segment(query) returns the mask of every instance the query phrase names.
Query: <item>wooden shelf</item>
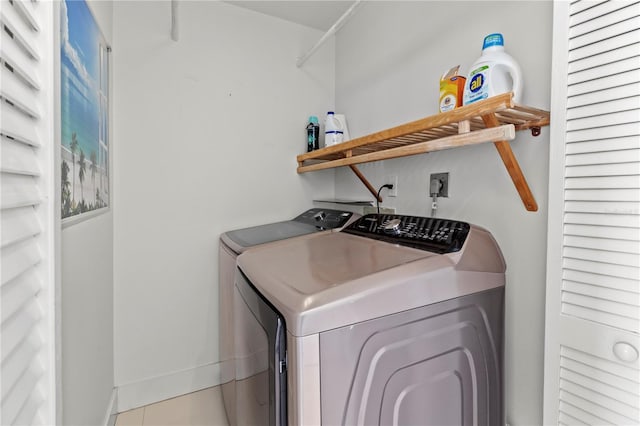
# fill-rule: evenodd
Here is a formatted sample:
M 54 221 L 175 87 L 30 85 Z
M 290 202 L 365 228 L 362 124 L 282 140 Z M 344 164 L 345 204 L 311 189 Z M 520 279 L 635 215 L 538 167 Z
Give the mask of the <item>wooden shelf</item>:
M 452 110 L 344 142 L 297 156 L 298 165 L 297 172 L 301 173 L 338 167 L 349 166 L 376 198 L 377 192 L 356 167 L 357 164 L 407 156 L 493 141 L 520 195 L 527 210 L 537 211 L 537 205 L 508 142 L 515 138 L 515 132 L 530 129 L 534 135 L 538 136 L 541 127 L 549 125 L 551 115 L 547 111 L 515 104 L 512 92 L 497 96 Z

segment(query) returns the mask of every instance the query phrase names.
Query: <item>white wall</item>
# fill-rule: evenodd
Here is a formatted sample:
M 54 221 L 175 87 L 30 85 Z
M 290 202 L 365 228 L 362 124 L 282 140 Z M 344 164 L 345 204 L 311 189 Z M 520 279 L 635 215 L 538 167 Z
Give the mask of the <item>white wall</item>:
M 523 103 L 548 110 L 550 101 L 552 3 L 548 2 L 501 1 L 495 2 L 395 2 L 368 2 L 339 33 L 336 40 L 336 110 L 347 115 L 351 136 L 355 137 L 437 113 L 439 77 L 450 67 L 460 63 L 463 74 L 480 55 L 484 36 L 493 32 L 504 33 L 506 50 L 516 58 L 523 70 L 525 85 Z M 506 320 L 506 406 L 508 422 L 512 425 L 533 425 L 542 423 L 542 392 L 548 154 L 549 132 L 545 127 L 540 137 L 534 139 L 530 133 L 521 132 L 511 144 L 540 208 L 534 213 L 526 211 L 494 147 L 488 144 L 363 165 L 361 169 L 377 189 L 387 174 L 399 175 L 398 198 L 385 198 L 383 205 L 396 207 L 398 213 L 429 215 L 431 210 L 428 194 L 430 173 L 450 172 L 450 198 L 440 200 L 438 216 L 462 219 L 488 228 L 499 242 L 507 261 Z M 365 197 L 367 192 L 347 168 L 338 171 L 336 177 L 336 197 Z
M 226 230 L 291 218 L 311 205 L 313 196 L 334 196 L 333 172 L 297 176 L 295 156 L 305 150 L 305 125 L 309 114 L 322 115 L 333 104 L 334 82 L 334 43 L 327 44 L 300 70 L 294 61 L 320 38 L 320 32 L 220 2 L 179 2 L 179 42 L 170 40 L 170 2 L 114 2 L 114 130 L 114 269 L 115 291 L 115 378 L 120 411 L 218 383 L 217 308 L 217 247 L 219 234 Z
M 113 339 L 112 214 L 107 213 L 62 230 L 62 381 L 63 421 L 64 425 L 93 425 L 102 424 L 108 411 L 114 385 Z
M 63 425 L 93 425 L 102 424 L 111 411 L 110 407 L 114 386 L 113 335 L 113 214 L 109 211 L 89 219 L 63 228 L 61 235 L 61 324 L 62 399 Z M 112 3 L 105 1 L 89 1 L 89 5 L 107 41 L 112 42 Z

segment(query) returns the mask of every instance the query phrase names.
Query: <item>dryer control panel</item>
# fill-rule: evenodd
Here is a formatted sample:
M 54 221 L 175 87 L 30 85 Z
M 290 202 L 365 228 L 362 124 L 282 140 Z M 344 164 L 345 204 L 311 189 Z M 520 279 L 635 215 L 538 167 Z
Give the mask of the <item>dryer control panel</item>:
M 470 230 L 470 224 L 463 222 L 440 218 L 431 218 L 415 216 L 409 216 L 390 214 L 370 214 L 362 217 L 345 228 L 342 232 L 424 250 L 442 254 L 460 251 Z

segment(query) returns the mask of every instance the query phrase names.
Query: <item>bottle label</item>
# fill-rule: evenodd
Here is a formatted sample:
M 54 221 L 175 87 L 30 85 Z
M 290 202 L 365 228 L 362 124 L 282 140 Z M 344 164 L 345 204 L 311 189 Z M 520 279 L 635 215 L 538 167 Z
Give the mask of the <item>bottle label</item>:
M 314 133 L 312 127 L 311 129 L 307 129 L 307 152 L 310 152 L 314 150 L 314 138 Z
M 319 127 L 311 123 L 306 127 L 307 133 L 307 151 L 309 152 L 316 149 L 319 149 Z
M 325 132 L 325 146 L 329 146 L 343 142 L 343 131 L 331 130 Z
M 453 110 L 456 106 L 457 100 L 455 95 L 450 93 L 448 93 L 443 96 L 440 101 L 440 112 L 445 112 Z
M 490 70 L 488 65 L 484 65 L 470 72 L 470 77 L 468 83 L 468 89 L 465 93 L 464 103 L 467 104 L 488 98 L 489 98 L 487 80 L 488 74 Z

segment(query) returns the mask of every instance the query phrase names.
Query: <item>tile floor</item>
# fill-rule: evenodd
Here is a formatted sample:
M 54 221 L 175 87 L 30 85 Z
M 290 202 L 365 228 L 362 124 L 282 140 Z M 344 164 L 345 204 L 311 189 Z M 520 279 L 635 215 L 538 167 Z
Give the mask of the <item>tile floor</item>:
M 118 414 L 115 425 L 120 426 L 194 426 L 199 425 L 228 426 L 227 420 L 222 400 L 221 392 L 219 387 L 214 387 L 149 405 Z

